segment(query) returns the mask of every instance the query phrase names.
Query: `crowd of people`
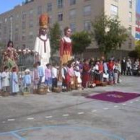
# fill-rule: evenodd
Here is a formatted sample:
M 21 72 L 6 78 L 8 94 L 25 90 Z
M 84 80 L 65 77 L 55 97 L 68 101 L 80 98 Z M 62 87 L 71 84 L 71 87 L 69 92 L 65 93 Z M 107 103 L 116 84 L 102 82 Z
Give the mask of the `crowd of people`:
M 31 70 L 27 69 L 23 72 L 18 72 L 18 69 L 14 66 L 10 72 L 7 66 L 5 66 L 3 71 L 0 72 L 0 91 L 3 92 L 9 93 L 12 95 L 16 95 L 17 93 L 26 91 L 30 93 L 36 93 L 38 88 L 42 85 L 46 85 L 47 89 L 47 92 L 56 92 L 58 88 L 62 90 L 63 91 L 79 90 L 83 90 L 85 88 L 93 88 L 100 85 L 100 86 L 117 84 L 121 82 L 120 76 L 123 75 L 132 75 L 132 65 L 131 59 L 116 60 L 112 57 L 107 61 L 106 61 L 104 57 L 101 57 L 101 59 L 97 59 L 95 60 L 94 58 L 88 59 L 84 59 L 82 62 L 80 59 L 72 60 L 68 61 L 68 63 L 64 63 L 60 66 L 56 64 L 49 64 L 51 63 L 46 64 L 45 68 L 41 64 L 40 62 L 36 62 L 33 67 L 35 67 Z M 138 65 L 139 68 L 140 66 L 140 61 L 137 59 L 133 64 L 134 65 Z
M 99 59 L 93 59 L 95 58 L 81 60 L 77 59 L 71 60 L 73 54 L 72 52 L 73 48 L 72 44 L 71 35 L 72 31 L 71 31 L 70 27 L 64 27 L 64 36 L 60 40 L 59 53 L 60 60 L 60 64 L 53 64 L 49 63 L 50 58 L 51 54 L 50 55 L 51 50 L 50 43 L 47 32 L 48 30 L 49 18 L 47 14 L 42 14 L 39 18 L 39 34 L 36 38 L 34 49 L 35 54 L 34 61 L 33 70 L 26 69 L 25 71 L 20 72 L 18 66 L 17 61 L 19 56 L 14 46 L 12 41 L 9 41 L 6 48 L 3 53 L 2 68 L 0 72 L 0 88 L 1 94 L 6 94 L 15 95 L 18 93 L 28 92 L 29 93 L 39 93 L 42 89 L 42 85 L 46 86 L 44 92 L 49 92 L 54 91 L 52 92 L 68 91 L 76 89 L 81 90 L 88 87 L 93 88 L 100 85 L 101 86 L 116 84 L 120 83 L 120 75 L 140 75 L 140 62 L 138 58 L 134 63 L 129 59 L 116 60 L 113 56 L 107 61 L 103 56 Z

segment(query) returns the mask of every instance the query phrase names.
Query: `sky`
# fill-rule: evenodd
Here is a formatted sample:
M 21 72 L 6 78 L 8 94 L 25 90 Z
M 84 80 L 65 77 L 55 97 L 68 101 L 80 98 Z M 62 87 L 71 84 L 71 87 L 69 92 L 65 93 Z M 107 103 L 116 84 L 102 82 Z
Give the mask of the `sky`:
M 136 4 L 137 13 L 139 13 L 140 15 L 140 0 L 137 0 L 137 6 Z
M 0 0 L 0 14 L 1 14 L 14 8 L 14 6 L 15 6 L 22 3 L 23 0 Z M 137 11 L 140 15 L 140 0 L 137 0 L 137 4 L 136 9 L 137 7 Z
M 0 0 L 0 14 L 1 14 L 12 9 L 17 5 L 22 4 L 22 1 L 24 0 Z

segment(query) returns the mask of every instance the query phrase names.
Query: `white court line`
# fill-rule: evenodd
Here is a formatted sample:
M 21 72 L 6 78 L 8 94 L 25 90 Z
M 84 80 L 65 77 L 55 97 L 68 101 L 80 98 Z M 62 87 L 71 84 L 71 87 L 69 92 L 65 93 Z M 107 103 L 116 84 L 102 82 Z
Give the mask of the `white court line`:
M 84 114 L 84 112 L 78 112 L 78 115 L 80 115 Z
M 44 118 L 48 119 L 53 117 L 52 116 L 47 116 Z
M 108 110 L 110 108 L 103 108 L 104 110 Z
M 63 114 L 63 117 L 68 117 L 70 115 L 68 114 Z
M 8 119 L 7 121 L 11 122 L 16 120 L 14 119 Z
M 129 102 L 132 104 L 133 104 L 133 102 Z
M 122 104 L 124 106 L 127 104 Z
M 34 120 L 34 118 L 30 117 L 31 118 L 27 118 L 27 120 Z
M 91 111 L 92 113 L 97 112 L 97 110 L 93 110 Z
M 116 108 L 120 107 L 116 105 L 117 106 L 113 106 Z

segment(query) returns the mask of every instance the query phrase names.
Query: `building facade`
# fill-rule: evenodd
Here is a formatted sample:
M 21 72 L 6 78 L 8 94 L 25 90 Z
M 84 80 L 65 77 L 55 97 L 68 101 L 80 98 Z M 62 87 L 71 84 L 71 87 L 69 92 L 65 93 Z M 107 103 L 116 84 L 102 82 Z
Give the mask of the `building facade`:
M 140 14 L 138 12 L 136 15 L 136 32 L 135 36 L 136 40 L 140 40 Z
M 108 15 L 114 17 L 114 16 L 118 16 L 121 23 L 125 28 L 127 28 L 130 33 L 130 36 L 127 42 L 122 47 L 122 49 L 127 50 L 132 50 L 134 47 L 135 29 L 135 24 L 136 18 L 135 20 L 136 6 L 136 0 L 27 0 L 21 5 L 17 6 L 13 9 L 7 12 L 0 15 L 0 42 L 4 43 L 6 45 L 9 39 L 13 40 L 14 44 L 16 48 L 26 48 L 33 49 L 36 36 L 38 35 L 38 28 L 39 30 L 38 21 L 39 15 L 46 12 L 49 14 L 50 20 L 50 26 L 57 22 L 59 23 L 62 30 L 63 30 L 65 26 L 70 26 L 73 32 L 79 31 L 86 30 L 90 31 L 91 27 L 91 21 L 93 21 L 95 17 L 99 15 L 103 12 L 104 12 Z

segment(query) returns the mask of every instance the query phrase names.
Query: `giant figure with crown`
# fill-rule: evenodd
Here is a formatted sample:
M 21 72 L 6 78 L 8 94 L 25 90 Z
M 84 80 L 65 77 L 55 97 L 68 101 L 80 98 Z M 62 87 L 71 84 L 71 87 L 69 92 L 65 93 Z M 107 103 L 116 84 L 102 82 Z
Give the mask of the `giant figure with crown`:
M 49 63 L 51 49 L 50 48 L 50 42 L 47 34 L 48 28 L 49 18 L 47 14 L 45 13 L 46 14 L 42 14 L 39 18 L 39 24 L 40 28 L 39 29 L 39 34 L 36 38 L 34 49 L 34 50 L 36 53 L 35 58 L 35 62 L 40 61 L 42 66 L 44 66 L 48 63 Z

